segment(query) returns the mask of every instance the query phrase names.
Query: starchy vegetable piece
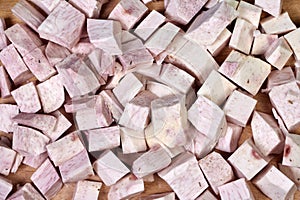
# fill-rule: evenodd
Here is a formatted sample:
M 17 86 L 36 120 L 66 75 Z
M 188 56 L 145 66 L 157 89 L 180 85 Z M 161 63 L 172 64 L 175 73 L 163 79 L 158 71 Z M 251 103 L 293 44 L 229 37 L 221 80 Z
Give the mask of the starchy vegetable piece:
M 83 13 L 74 8 L 72 5 L 65 1 L 60 1 L 58 4 L 43 22 L 38 28 L 38 32 L 41 38 L 46 39 L 65 47 L 70 49 L 79 41 L 81 32 L 85 21 L 85 17 Z
M 119 159 L 112 151 L 108 150 L 104 152 L 103 152 L 93 164 L 94 169 L 105 185 L 110 186 L 114 184 L 131 171 L 119 160 Z
M 18 106 L 10 104 L 0 104 L 0 114 L 1 112 L 0 119 L 1 123 L 0 124 L 0 131 L 7 132 L 5 133 L 13 132 L 14 128 L 14 126 L 12 118 L 17 115 L 19 114 L 19 110 Z
M 240 146 L 238 148 L 228 159 L 228 161 L 232 166 L 234 168 L 235 172 L 238 177 L 243 177 L 247 179 L 248 180 L 250 180 L 262 170 L 268 163 L 261 154 L 257 148 L 254 144 L 251 138 L 247 140 Z
M 0 146 L 0 151 L 1 155 L 0 160 L 0 174 L 7 176 L 10 172 L 12 167 L 13 167 L 14 161 L 17 153 L 13 150 L 9 148 L 4 146 Z
M 274 17 L 278 17 L 281 14 L 282 10 L 283 0 L 277 0 L 273 1 L 265 0 L 255 0 L 255 5 L 259 6 L 260 7 L 266 12 L 274 16 Z
M 14 193 L 8 198 L 8 200 L 23 199 L 31 199 L 40 200 L 44 200 L 43 196 L 33 187 L 31 183 L 26 183 L 25 185 L 21 187 Z
M 49 15 L 53 10 L 62 0 L 29 0 L 32 2 L 37 6 L 42 9 L 45 13 Z
M 21 112 L 31 113 L 35 113 L 39 111 L 41 108 L 41 106 L 38 94 L 36 87 L 33 83 L 34 82 L 30 82 L 16 89 L 11 92 L 12 96 L 16 102 Z
M 285 12 L 276 17 L 272 17 L 272 16 L 265 18 L 260 21 L 260 25 L 261 25 L 263 30 L 268 34 L 281 34 L 286 33 L 292 31 L 296 29 L 296 25 L 294 24 L 290 18 L 289 14 L 286 12 Z
M 85 199 L 93 200 L 97 200 L 99 195 L 99 192 L 102 186 L 102 184 L 101 182 L 91 181 L 83 180 L 85 181 L 81 181 L 77 182 L 76 186 L 76 190 L 73 197 L 74 200 L 87 200 Z
M 223 50 L 228 43 L 232 34 L 227 28 L 218 36 L 218 37 L 212 44 L 208 45 L 205 46 L 205 47 L 211 54 L 211 55 L 215 57 L 216 56 Z
M 57 44 L 52 42 L 48 42 L 47 46 L 46 44 L 45 54 L 51 66 L 53 66 L 64 60 L 64 59 L 70 55 L 70 51 L 66 48 Z
M 218 188 L 220 192 L 220 195 L 222 200 L 239 199 L 241 198 L 246 199 L 253 200 L 255 199 L 253 195 L 249 186 L 244 178 L 243 178 L 236 180 L 223 185 L 219 187 Z
M 5 177 L 0 177 L 0 199 L 6 199 L 9 194 L 13 188 L 13 186 L 11 182 L 7 179 L 3 178 Z
M 286 136 L 285 140 L 284 151 L 283 155 L 282 164 L 286 166 L 299 167 L 300 167 L 300 162 L 297 156 L 299 154 L 300 150 L 300 136 L 296 134 L 290 134 Z
M 45 152 L 36 156 L 30 155 L 25 155 L 23 160 L 22 163 L 36 169 L 48 158 L 48 156 L 47 152 Z
M 8 44 L 8 41 L 4 31 L 5 31 L 6 27 L 6 23 L 4 18 L 0 18 L 0 50 L 4 49 Z
M 6 71 L 4 67 L 0 65 L 0 88 L 1 98 L 5 98 L 10 96 L 11 95 L 10 91 L 11 93 L 11 81 L 10 81 Z
M 293 52 L 295 56 L 296 60 L 300 60 L 300 43 L 298 39 L 300 36 L 300 28 L 297 29 L 285 35 L 284 36 L 284 37 L 290 46 L 293 51 Z
M 115 20 L 120 22 L 122 26 L 123 29 L 128 30 L 130 29 L 141 19 L 148 9 L 147 8 L 141 1 L 137 0 L 121 0 L 114 8 L 111 12 L 108 18 L 109 19 Z
M 278 166 L 279 166 L 279 170 L 295 183 L 297 187 L 298 192 L 300 188 L 300 168 L 296 167 L 286 166 L 279 163 Z
M 58 174 L 49 159 L 46 159 L 44 163 L 33 173 L 30 179 L 31 179 L 34 184 L 43 195 L 48 199 L 50 199 L 54 197 L 59 191 L 63 185 L 63 184 Z
M 99 18 L 101 9 L 104 2 L 103 0 L 70 0 L 69 3 L 82 12 L 87 16 L 85 17 L 92 18 Z
M 124 154 L 136 153 L 139 152 L 146 151 L 147 149 L 147 144 L 146 146 L 144 131 L 142 130 L 137 131 L 135 130 L 124 127 L 121 127 L 121 138 L 122 150 Z
M 252 5 L 252 4 L 245 1 L 240 1 L 240 2 L 237 9 L 238 13 L 238 17 L 239 17 L 246 20 L 251 23 L 257 28 L 258 28 L 261 16 L 262 10 L 261 8 L 255 5 Z
M 274 166 L 273 165 L 269 165 L 258 176 L 254 178 L 253 182 L 255 186 L 259 188 L 265 195 L 272 199 L 288 199 L 293 198 L 295 192 L 296 192 L 297 188 L 294 182 L 293 182 L 286 176 L 281 172 Z
M 186 152 L 176 157 L 168 167 L 158 173 L 159 176 L 166 181 L 180 199 L 194 199 L 198 197 L 201 193 L 205 191 L 206 188 L 208 188 L 208 184 L 205 179 L 203 174 L 199 166 L 195 156 L 190 153 Z
M 252 46 L 251 54 L 254 55 L 261 55 L 265 54 L 265 53 L 269 47 L 278 37 L 278 35 L 265 34 L 260 32 L 261 31 L 257 30 L 254 33 L 254 38 Z

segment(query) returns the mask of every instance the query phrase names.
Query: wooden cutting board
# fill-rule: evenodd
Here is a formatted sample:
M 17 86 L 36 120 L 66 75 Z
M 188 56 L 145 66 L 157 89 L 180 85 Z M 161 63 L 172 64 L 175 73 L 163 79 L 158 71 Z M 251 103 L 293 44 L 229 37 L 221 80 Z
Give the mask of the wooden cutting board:
M 145 191 L 140 196 L 131 199 L 139 199 L 150 194 L 172 191 L 170 187 L 162 180 L 157 176 L 155 176 L 155 182 L 151 183 L 145 183 Z M 14 16 L 13 16 L 10 10 L 13 6 L 18 0 L 0 0 L 0 17 L 4 17 L 9 28 L 12 24 L 21 22 Z M 21 185 L 25 184 L 26 182 L 30 182 L 30 178 L 35 169 L 24 165 L 22 165 L 16 174 L 12 174 L 7 177 L 12 181 L 14 185 L 20 184 Z M 284 0 L 283 9 L 286 11 L 288 11 L 294 23 L 299 27 L 300 25 L 300 0 Z M 269 99 L 267 95 L 260 93 L 254 98 L 258 100 L 256 110 L 267 113 L 271 114 L 271 107 Z M 61 191 L 59 193 L 54 199 L 57 200 L 67 200 L 71 199 L 74 191 L 75 184 L 65 184 Z M 101 18 L 107 17 L 110 12 L 113 8 L 118 2 L 118 0 L 110 0 L 110 2 L 104 6 L 101 16 Z M 259 191 L 254 185 L 249 182 L 252 191 L 255 199 L 264 200 L 268 198 Z M 151 11 L 153 9 L 163 12 L 163 1 L 158 0 L 147 5 Z M 240 144 L 251 136 L 251 129 L 248 125 L 244 130 L 241 138 L 238 144 Z M 226 48 L 216 59 L 219 64 L 221 64 L 229 53 L 230 49 Z M 103 200 L 107 199 L 108 187 L 103 186 L 101 189 L 99 199 Z M 278 156 L 271 161 L 271 163 L 277 166 L 276 163 L 280 162 L 282 156 Z M 0 99 L 0 103 L 13 103 L 13 99 L 10 98 L 6 99 Z M 295 199 L 300 200 L 300 192 L 296 191 Z M 293 60 L 291 59 L 288 64 L 293 65 Z M 91 178 L 93 180 L 99 180 L 96 176 Z M 228 155 L 224 154 L 223 157 L 228 157 Z M 5 133 L 0 133 L 0 135 Z M 73 116 L 69 116 L 70 118 Z M 252 2 L 252 1 L 246 0 Z

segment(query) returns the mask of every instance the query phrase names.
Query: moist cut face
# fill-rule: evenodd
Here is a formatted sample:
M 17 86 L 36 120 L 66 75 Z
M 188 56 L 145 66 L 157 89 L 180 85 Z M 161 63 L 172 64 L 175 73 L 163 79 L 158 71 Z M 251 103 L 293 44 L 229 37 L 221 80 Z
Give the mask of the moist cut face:
M 53 199 L 96 200 L 101 197 L 109 200 L 126 199 L 165 200 L 186 199 L 253 200 L 257 197 L 275 199 L 298 199 L 300 154 L 300 65 L 298 59 L 300 55 L 300 33 L 297 18 L 290 10 L 300 8 L 295 0 L 256 0 L 253 4 L 247 1 L 227 0 L 167 0 L 163 1 L 142 0 L 122 0 L 118 1 L 96 0 L 23 0 L 17 1 L 10 11 L 24 23 L 16 23 L 6 26 L 6 22 L 17 22 L 12 16 L 0 20 L 0 199 Z M 0 12 L 7 13 L 9 8 L 2 5 Z M 252 183 L 257 189 L 253 190 Z

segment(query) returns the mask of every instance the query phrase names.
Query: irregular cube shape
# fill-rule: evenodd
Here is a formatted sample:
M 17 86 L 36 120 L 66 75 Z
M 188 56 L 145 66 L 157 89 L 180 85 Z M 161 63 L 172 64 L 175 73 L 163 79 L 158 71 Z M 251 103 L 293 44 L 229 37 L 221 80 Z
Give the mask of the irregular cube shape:
M 267 63 L 257 58 L 250 56 L 246 56 L 236 51 L 232 51 L 226 59 L 219 69 L 219 72 L 244 89 L 253 95 L 256 95 L 259 91 L 263 83 L 270 73 L 271 71 L 271 66 Z
M 82 144 L 76 132 L 73 132 L 62 138 L 46 146 L 49 157 L 53 162 L 55 166 L 58 166 L 63 164 L 81 152 L 85 149 L 84 145 Z M 64 152 L 63 154 L 60 152 Z
M 289 134 L 288 136 L 287 134 L 285 141 L 284 152 L 282 162 L 283 165 L 295 167 L 300 167 L 300 163 L 298 159 L 297 160 L 297 155 L 299 155 L 300 149 L 300 136 L 295 134 Z
M 22 199 L 22 200 L 25 199 L 44 200 L 44 197 L 30 184 L 32 183 L 26 183 L 25 185 L 21 187 L 7 199 L 9 200 Z
M 299 108 L 300 100 L 299 95 L 300 97 L 300 91 L 298 87 L 296 82 L 294 80 L 294 82 L 283 84 L 272 88 L 272 89 L 269 94 L 270 100 L 273 106 L 276 110 L 282 119 L 287 129 L 291 132 L 295 132 L 295 133 L 299 132 L 300 122 L 300 112 Z
M 208 155 L 200 160 L 199 163 L 200 167 L 213 190 L 216 194 L 220 194 L 219 193 L 218 187 L 234 179 L 234 174 L 231 167 L 227 162 L 219 153 L 213 152 Z
M 152 10 L 149 14 L 137 27 L 134 31 L 135 34 L 144 41 L 146 41 L 165 21 L 166 18 L 161 14 L 155 10 Z
M 48 61 L 48 60 L 44 54 L 45 47 L 43 46 L 44 47 L 37 48 L 27 54 L 23 58 L 24 61 L 30 70 L 37 79 L 41 82 L 42 82 L 48 79 L 56 73 L 56 70 L 52 67 Z
M 13 14 L 23 21 L 24 22 L 35 31 L 37 32 L 38 27 L 40 26 L 45 19 L 45 17 L 34 7 L 28 2 L 25 0 L 21 0 L 13 6 L 11 10 Z
M 283 12 L 285 13 L 281 14 L 277 17 L 268 17 L 263 19 L 260 23 L 262 27 L 263 30 L 268 34 L 281 34 L 289 32 L 296 29 L 297 28 L 290 18 L 289 14 L 287 12 Z
M 247 21 L 241 18 L 238 18 L 236 21 L 234 29 L 229 44 L 230 47 L 240 51 L 246 54 L 249 54 L 252 46 L 253 38 L 253 34 L 256 28 L 254 25 Z
M 0 114 L 1 112 L 0 119 L 1 123 L 0 124 L 0 131 L 7 132 L 5 133 L 13 132 L 14 130 L 14 124 L 12 118 L 17 115 L 19 114 L 19 110 L 18 106 L 9 104 L 0 104 Z
M 293 53 L 285 39 L 282 37 L 273 42 L 272 44 L 267 50 L 264 55 L 267 61 L 273 66 L 280 70 L 284 67 L 289 59 Z
M 30 72 L 27 67 L 24 63 L 21 57 L 18 53 L 13 44 L 11 44 L 6 47 L 0 52 L 0 59 L 2 63 L 7 71 L 10 77 L 15 84 L 15 85 L 19 85 L 23 83 L 29 79 L 33 76 Z
M 166 17 L 172 21 L 185 25 L 189 23 L 193 17 L 197 14 L 206 3 L 209 0 L 190 1 L 170 0 L 169 0 L 167 4 L 166 10 L 164 14 L 165 14 Z
M 16 126 L 14 131 L 13 134 L 13 139 L 12 148 L 22 155 L 26 155 L 37 156 L 46 151 L 46 145 L 49 143 L 50 139 L 46 136 L 42 134 L 42 133 L 31 128 L 24 127 L 20 126 Z
M 43 44 L 40 38 L 30 29 L 25 25 L 20 24 L 16 24 L 5 30 L 5 33 L 7 37 L 18 51 L 21 55 L 23 57 L 30 52 L 39 47 Z M 25 2 L 23 0 L 21 1 Z
M 0 155 L 1 153 L 0 162 L 0 174 L 2 174 L 6 176 L 9 175 L 10 172 L 12 167 L 13 167 L 14 161 L 16 156 L 16 152 L 14 150 L 7 148 L 3 146 L 0 146 Z
M 245 1 L 240 1 L 240 2 L 237 9 L 239 17 L 246 20 L 251 23 L 251 24 L 257 28 L 258 28 L 262 11 L 262 9 L 261 8 L 251 4 Z
M 251 115 L 254 110 L 257 103 L 257 100 L 253 99 L 253 98 L 242 93 L 237 90 L 235 90 L 229 97 L 224 106 L 223 109 L 224 112 L 228 121 L 237 125 L 244 127 L 246 127 L 248 121 Z
M 103 98 L 110 111 L 112 114 L 112 116 L 116 122 L 118 122 L 123 112 L 124 108 L 117 99 L 111 90 L 102 90 L 99 95 L 101 95 Z
M 238 146 L 238 142 L 242 133 L 242 127 L 231 123 L 227 123 L 227 128 L 225 134 L 225 135 L 220 137 L 217 146 L 216 144 L 216 149 L 226 152 L 228 152 L 230 153 L 235 151 Z
M 217 200 L 217 198 L 208 190 L 207 190 L 201 194 L 196 200 Z
M 146 146 L 144 131 L 136 131 L 128 128 L 122 127 L 121 128 L 121 135 L 122 149 L 124 154 L 135 153 L 148 150 L 147 149 L 147 144 Z
M 271 154 L 278 154 L 282 152 L 283 152 L 284 144 L 284 135 L 283 135 L 274 118 L 270 115 L 264 113 L 258 112 L 255 111 L 253 115 L 251 123 L 251 127 L 255 144 L 263 155 L 267 156 Z
M 116 97 L 123 106 L 127 106 L 125 105 L 132 100 L 140 91 L 143 87 L 143 83 L 140 79 L 140 77 L 135 74 L 131 73 L 128 73 L 121 79 L 119 83 L 113 90 L 113 92 Z
M 198 96 L 197 100 L 195 102 L 188 111 L 188 119 L 198 131 L 208 137 L 209 139 L 214 140 L 218 140 L 219 138 L 226 130 L 227 125 L 224 113 L 217 105 L 208 99 L 202 96 Z
M 285 67 L 281 70 L 273 70 L 268 77 L 267 87 L 266 91 L 269 92 L 273 87 L 277 86 L 291 82 L 295 81 L 295 75 L 291 67 Z
M 137 179 L 134 175 L 130 174 L 131 175 L 128 175 L 115 184 L 110 187 L 108 194 L 108 200 L 123 199 L 129 198 L 140 193 L 144 191 L 144 184 L 142 179 Z
M 122 54 L 121 45 L 121 32 L 122 30 L 120 22 L 111 20 L 89 19 L 87 21 L 87 30 L 89 38 L 92 44 L 108 53 L 113 55 L 117 55 Z
M 31 113 L 35 113 L 39 111 L 41 108 L 41 106 L 37 90 L 33 82 L 31 82 L 27 84 L 19 87 L 19 88 L 11 92 L 12 96 L 16 102 L 21 112 Z
M 295 184 L 287 177 L 274 166 L 270 165 L 252 181 L 256 187 L 257 187 L 267 196 L 271 199 L 280 199 L 284 200 L 285 199 L 289 199 L 293 198 L 295 192 L 296 192 L 297 188 Z
M 4 49 L 7 45 L 8 41 L 5 34 L 4 30 L 6 29 L 6 24 L 4 18 L 0 18 L 0 50 Z
M 97 174 L 101 179 L 103 181 L 105 185 L 110 186 L 114 184 L 123 177 L 131 171 L 119 160 L 119 159 L 112 151 L 108 150 L 104 152 L 99 156 L 99 157 L 93 164 L 93 166 Z
M 266 12 L 274 16 L 274 17 L 278 17 L 281 14 L 283 2 L 282 0 L 268 1 L 270 0 L 255 0 L 255 5 L 259 6 L 260 7 Z
M 48 156 L 47 152 L 45 152 L 36 156 L 29 155 L 25 155 L 23 160 L 22 163 L 36 169 L 37 168 L 48 158 Z
M 58 4 L 38 28 L 38 31 L 41 38 L 46 39 L 65 47 L 70 49 L 79 41 L 82 30 L 85 20 L 85 16 L 79 11 L 72 6 L 66 1 L 60 1 Z
M 165 85 L 165 84 L 154 81 L 147 81 L 147 85 L 146 86 L 147 90 L 151 92 L 160 98 L 171 95 L 175 95 L 175 94 L 174 90 L 170 88 L 171 87 Z
M 97 129 L 95 129 L 86 131 L 88 135 L 88 146 L 89 146 L 88 150 L 89 152 L 102 151 L 108 149 L 112 149 L 116 147 L 120 146 L 120 129 L 118 126 L 114 126 L 112 127 Z
M 9 194 L 13 188 L 13 187 L 12 183 L 8 180 L 2 177 L 0 177 L 0 199 L 6 199 Z
M 142 91 L 134 98 L 128 103 L 126 105 L 123 113 L 119 121 L 119 124 L 131 129 L 139 131 L 142 131 L 148 124 L 150 120 L 150 106 L 152 101 L 158 98 L 157 97 L 157 96 L 152 93 L 148 91 Z
M 5 98 L 11 95 L 10 93 L 11 89 L 11 83 L 8 76 L 6 71 L 5 71 L 4 67 L 0 65 L 0 88 L 1 98 Z
M 193 22 L 189 28 L 186 33 L 186 37 L 187 37 L 193 40 L 201 45 L 210 45 L 214 42 L 215 42 L 218 37 L 229 24 L 238 16 L 238 12 L 231 6 L 224 2 L 221 2 L 216 5 L 210 9 L 206 12 L 204 12 L 197 17 Z M 214 27 L 213 29 L 211 28 Z
M 54 128 L 57 122 L 57 120 L 54 116 L 43 114 L 22 113 L 21 113 L 13 117 L 13 121 L 18 124 L 21 125 L 32 127 L 32 128 L 40 130 L 44 132 L 45 131 L 52 131 Z
M 82 12 L 87 16 L 85 17 L 92 18 L 98 18 L 100 17 L 100 13 L 102 6 L 105 1 L 89 0 L 88 1 L 84 0 L 70 0 L 69 3 L 73 5 L 76 8 Z
M 260 153 L 251 140 L 252 139 L 248 139 L 228 158 L 229 163 L 231 164 L 236 171 L 236 174 L 241 175 L 247 179 L 248 180 L 250 180 L 257 174 L 268 164 L 260 154 Z
M 296 167 L 286 166 L 279 163 L 279 167 L 280 171 L 284 174 L 296 184 L 297 188 L 298 191 L 300 188 L 300 168 Z
M 54 197 L 59 191 L 63 185 L 61 180 L 56 170 L 48 158 L 46 160 L 32 175 L 30 179 L 31 179 L 34 184 L 44 196 L 48 199 L 50 199 Z
M 111 12 L 108 18 L 109 19 L 115 20 L 120 22 L 122 26 L 123 29 L 128 30 L 130 29 L 141 19 L 148 9 L 147 8 L 141 1 L 137 0 L 121 0 L 114 8 Z
M 169 22 L 167 22 L 167 23 L 157 30 L 153 35 L 149 37 L 145 43 L 145 47 L 151 52 L 153 56 L 156 56 L 163 52 L 163 51 L 167 49 L 168 45 L 171 43 L 175 36 L 179 33 L 180 29 L 180 28 L 176 26 Z
M 160 76 L 160 78 L 161 82 L 162 82 L 181 93 L 186 94 L 187 94 L 190 89 L 191 89 L 193 84 L 195 80 L 196 79 L 183 70 L 182 70 L 171 64 L 164 64 L 161 71 Z
M 93 93 L 94 92 L 100 87 L 100 83 L 99 83 L 97 78 L 90 68 L 86 65 L 86 63 L 82 60 L 76 54 L 72 54 L 66 58 L 61 62 L 56 65 L 56 68 L 60 76 L 61 81 L 68 93 L 71 98 L 78 96 L 86 95 L 87 94 L 91 92 Z
M 43 110 L 46 113 L 50 113 L 54 111 L 55 111 L 61 107 L 65 100 L 65 94 L 63 85 L 59 75 L 55 75 L 49 79 L 37 85 L 36 87 L 39 95 Z
M 84 149 L 70 159 L 66 161 L 58 167 L 62 178 L 63 183 L 76 182 L 86 179 L 94 175 L 93 168 L 90 161 L 89 156 L 86 150 Z
M 63 1 L 61 0 L 29 0 L 32 2 L 41 9 L 48 15 L 52 12 L 54 8 L 58 5 L 60 1 Z
M 200 195 L 208 186 L 203 174 L 201 171 L 195 156 L 190 153 L 186 152 L 175 158 L 169 166 L 163 170 L 158 173 L 161 178 L 166 181 L 176 194 L 179 199 L 194 199 Z
M 227 98 L 236 88 L 237 87 L 219 73 L 217 71 L 213 70 L 200 88 L 197 93 L 198 96 L 202 96 L 207 98 L 219 106 L 221 106 Z
M 269 47 L 274 41 L 278 39 L 278 37 L 277 35 L 263 34 L 259 32 L 255 33 L 254 34 L 254 39 L 251 52 L 252 55 L 263 55 L 267 51 Z
M 11 169 L 11 173 L 14 173 L 15 174 L 18 170 L 22 162 L 23 162 L 24 156 L 20 155 L 22 154 L 17 153 L 15 159 L 14 163 Z
M 294 53 L 296 60 L 300 60 L 300 41 L 298 39 L 300 36 L 300 28 L 297 29 L 285 35 L 284 36 L 284 37 L 290 46 Z
M 244 199 L 253 200 L 255 199 L 252 193 L 251 189 L 247 183 L 244 178 L 242 178 L 235 181 L 230 182 L 219 187 L 218 188 L 222 200 L 239 199 Z
M 208 45 L 205 46 L 207 50 L 211 53 L 212 56 L 216 56 L 225 48 L 228 43 L 229 40 L 232 35 L 232 33 L 226 28 L 218 37 L 212 44 Z
M 76 189 L 76 190 L 73 197 L 74 200 L 87 200 L 85 199 L 94 200 L 98 200 L 99 192 L 102 186 L 102 184 L 101 182 L 91 181 L 83 180 L 85 181 L 81 181 L 77 182 Z
M 171 163 L 171 159 L 167 152 L 161 147 L 159 145 L 154 147 L 153 147 L 147 152 L 143 154 L 137 159 L 133 162 L 132 169 L 132 173 L 138 178 L 142 178 L 148 175 L 150 175 L 160 171 L 165 168 Z
M 57 44 L 52 42 L 48 42 L 48 43 L 45 50 L 45 54 L 51 66 L 53 66 L 62 61 L 62 60 L 70 55 L 70 51 L 66 48 Z
M 151 119 L 153 126 L 153 130 L 156 137 L 162 142 L 170 148 L 184 145 L 186 142 L 185 128 L 186 128 L 188 123 L 187 118 L 187 110 L 185 106 L 184 98 L 177 97 L 173 95 L 157 99 L 151 102 Z
M 72 126 L 71 122 L 58 110 L 52 113 L 51 113 L 56 119 L 56 123 L 54 129 L 50 131 L 51 130 L 44 131 L 44 134 L 48 136 L 51 140 L 53 143 L 56 140 Z
M 88 106 L 83 109 L 77 111 L 74 116 L 74 119 L 79 130 L 84 130 L 93 129 L 97 128 L 108 127 L 113 121 L 111 114 L 102 97 L 102 96 L 98 95 L 94 97 L 94 104 Z

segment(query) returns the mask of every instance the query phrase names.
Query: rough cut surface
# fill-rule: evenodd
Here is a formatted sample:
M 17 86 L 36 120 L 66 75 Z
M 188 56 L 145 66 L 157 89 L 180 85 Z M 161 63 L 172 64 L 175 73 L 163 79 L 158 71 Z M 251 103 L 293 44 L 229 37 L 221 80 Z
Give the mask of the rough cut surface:
M 9 148 L 2 146 L 0 146 L 0 151 L 1 155 L 0 160 L 0 174 L 7 176 L 10 172 L 14 162 L 16 156 L 16 152 L 13 150 Z
M 0 119 L 1 123 L 0 124 L 0 131 L 7 132 L 5 133 L 13 132 L 14 130 L 13 122 L 12 118 L 19 114 L 19 110 L 18 106 L 9 104 L 0 104 L 0 114 L 1 112 Z
M 2 200 L 6 199 L 6 198 L 10 192 L 12 190 L 13 186 L 10 182 L 10 181 L 2 177 L 0 177 L 0 199 L 4 199 Z
M 278 37 L 278 35 L 273 35 L 260 33 L 260 31 L 255 31 L 254 35 L 254 39 L 251 52 L 252 55 L 262 55 L 266 52 L 269 47 Z
M 47 14 L 50 14 L 51 10 L 52 12 L 54 8 L 58 5 L 60 1 L 63 1 L 61 0 L 29 0 L 32 2 L 40 8 Z
M 300 136 L 295 134 L 290 134 L 286 136 L 284 149 L 284 153 L 282 161 L 282 164 L 288 166 L 296 167 L 300 167 L 300 162 L 297 158 L 298 153 L 299 155 L 300 149 Z
M 21 187 L 7 199 L 10 200 L 16 200 L 20 199 L 21 200 L 26 199 L 43 200 L 44 200 L 43 196 L 33 187 L 31 183 L 26 183 L 25 185 Z
M 79 41 L 81 32 L 84 24 L 85 18 L 84 14 L 83 14 L 72 6 L 66 1 L 60 1 L 59 3 L 38 28 L 38 30 L 40 37 L 61 45 L 70 49 Z
M 1 98 L 5 98 L 11 95 L 10 90 L 11 92 L 11 82 L 8 76 L 6 71 L 3 66 L 0 65 L 0 88 Z
M 100 188 L 102 187 L 102 183 L 101 182 L 91 181 L 79 181 L 76 186 L 76 190 L 73 197 L 74 200 L 97 200 L 99 195 Z
M 51 66 L 53 66 L 60 62 L 65 58 L 70 55 L 70 51 L 66 48 L 57 44 L 52 42 L 48 42 L 47 46 L 46 44 L 45 54 Z
M 265 0 L 255 0 L 255 5 L 259 6 L 260 7 L 266 12 L 274 16 L 274 17 L 278 17 L 281 13 L 282 9 L 283 0 L 277 0 L 273 1 Z
M 245 1 L 240 1 L 240 2 L 237 9 L 238 13 L 238 17 L 239 17 L 246 20 L 251 23 L 257 28 L 258 28 L 260 19 L 261 17 L 262 10 L 261 8 L 251 4 Z
M 284 12 L 284 13 L 275 18 L 271 16 L 263 19 L 260 23 L 264 31 L 268 34 L 282 34 L 296 29 L 296 25 L 294 24 L 290 18 L 289 14 L 286 12 Z
M 6 23 L 4 19 L 5 18 L 0 18 L 0 50 L 4 49 L 7 45 L 8 41 L 5 35 L 4 31 L 6 28 Z
M 250 188 L 244 178 L 242 178 L 235 181 L 233 181 L 219 187 L 218 187 L 220 194 L 222 200 L 226 200 L 241 199 L 253 200 L 255 199 L 252 193 Z
M 284 166 L 286 165 L 279 164 L 279 167 L 280 171 L 284 174 L 296 184 L 297 188 L 298 192 L 300 188 L 300 168 L 296 167 Z
M 299 28 L 285 35 L 284 36 L 284 37 L 290 46 L 293 51 L 294 55 L 296 59 L 296 60 L 300 60 L 300 41 L 298 39 L 300 35 L 300 30 Z

